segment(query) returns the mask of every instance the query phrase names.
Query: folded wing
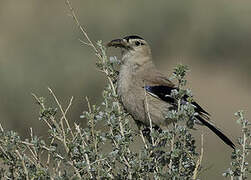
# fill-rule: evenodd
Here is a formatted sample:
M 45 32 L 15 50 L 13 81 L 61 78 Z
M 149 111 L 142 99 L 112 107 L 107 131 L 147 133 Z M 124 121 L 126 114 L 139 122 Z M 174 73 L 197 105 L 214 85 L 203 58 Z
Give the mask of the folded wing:
M 221 139 L 228 145 L 234 149 L 236 147 L 235 146 L 231 140 L 227 137 L 217 128 L 210 122 L 208 121 L 210 117 L 210 114 L 203 109 L 199 104 L 194 101 L 192 101 L 191 104 L 194 105 L 195 112 L 196 112 L 199 114 L 195 116 L 202 124 L 206 126 L 211 130 Z M 149 86 L 149 85 L 144 86 L 145 90 L 150 94 L 155 97 L 160 99 L 166 102 L 175 106 L 177 106 L 177 102 L 176 101 L 171 95 L 172 90 L 178 90 L 178 88 L 173 86 L 173 83 L 172 86 L 160 85 L 153 85 Z M 186 94 L 182 99 L 181 103 L 186 103 L 188 98 L 188 97 Z

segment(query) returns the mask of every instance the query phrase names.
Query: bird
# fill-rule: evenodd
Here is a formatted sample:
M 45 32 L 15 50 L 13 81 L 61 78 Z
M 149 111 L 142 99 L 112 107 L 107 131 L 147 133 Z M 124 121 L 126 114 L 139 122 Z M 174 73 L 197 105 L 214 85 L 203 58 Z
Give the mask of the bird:
M 117 83 L 117 93 L 120 100 L 125 109 L 133 118 L 138 126 L 143 125 L 150 128 L 150 123 L 149 118 L 151 118 L 152 126 L 154 129 L 159 130 L 165 129 L 172 121 L 172 120 L 165 118 L 167 112 L 176 107 L 177 107 L 177 103 L 171 95 L 172 91 L 179 89 L 170 79 L 159 71 L 153 63 L 151 49 L 146 40 L 137 35 L 132 35 L 112 40 L 105 45 L 109 48 L 110 47 L 120 48 L 122 56 Z M 193 100 L 191 103 L 194 107 L 196 113 L 195 117 L 200 123 L 208 128 L 212 131 L 231 148 L 235 149 L 234 143 L 215 126 L 210 120 L 210 114 L 206 111 L 197 103 Z M 188 100 L 187 94 L 182 98 L 182 102 L 187 102 Z M 147 100 L 147 108 L 146 105 L 146 98 Z

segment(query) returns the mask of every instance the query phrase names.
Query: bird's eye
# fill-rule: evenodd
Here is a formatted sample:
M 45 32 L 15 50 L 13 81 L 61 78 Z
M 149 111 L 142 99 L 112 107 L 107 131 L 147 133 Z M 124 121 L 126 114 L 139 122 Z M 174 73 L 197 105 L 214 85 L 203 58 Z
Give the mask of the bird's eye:
M 139 46 L 141 43 L 138 41 L 136 41 L 135 44 L 137 46 Z

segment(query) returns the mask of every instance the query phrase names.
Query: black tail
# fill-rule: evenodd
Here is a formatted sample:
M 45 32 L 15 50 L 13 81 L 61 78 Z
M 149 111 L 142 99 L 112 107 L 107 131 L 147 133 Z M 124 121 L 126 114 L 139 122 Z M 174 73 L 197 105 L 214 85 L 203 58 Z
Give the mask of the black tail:
M 197 119 L 211 130 L 221 139 L 228 145 L 232 148 L 235 149 L 235 146 L 233 142 L 225 135 L 213 125 L 205 120 L 201 117 L 200 116 L 196 116 Z

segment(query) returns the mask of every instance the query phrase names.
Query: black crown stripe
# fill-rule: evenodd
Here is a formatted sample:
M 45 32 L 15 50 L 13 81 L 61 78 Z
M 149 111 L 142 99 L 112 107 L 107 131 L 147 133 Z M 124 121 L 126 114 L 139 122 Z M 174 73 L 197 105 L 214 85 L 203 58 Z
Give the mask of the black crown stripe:
M 135 35 L 130 35 L 132 36 L 127 36 L 122 39 L 126 39 L 128 41 L 131 39 L 142 39 L 143 41 L 143 38 L 139 36 Z

